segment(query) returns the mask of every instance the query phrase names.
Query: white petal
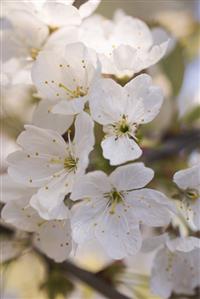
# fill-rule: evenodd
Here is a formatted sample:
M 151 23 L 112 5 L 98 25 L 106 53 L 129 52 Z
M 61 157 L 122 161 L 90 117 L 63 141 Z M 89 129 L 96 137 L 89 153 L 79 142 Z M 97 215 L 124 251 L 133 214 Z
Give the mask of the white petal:
M 200 199 L 199 197 L 191 207 L 193 211 L 193 221 L 197 229 L 200 230 Z
M 169 237 L 167 233 L 164 233 L 164 234 L 157 236 L 150 237 L 143 240 L 142 247 L 141 251 L 145 253 L 148 253 L 157 249 L 166 244 L 166 240 L 167 241 Z
M 200 240 L 198 238 L 192 237 L 179 237 L 181 238 L 172 239 L 174 240 L 169 240 L 167 243 L 168 248 L 172 251 L 176 251 L 189 252 L 194 249 L 196 248 L 200 248 Z
M 200 190 L 200 165 L 198 165 L 187 169 L 181 170 L 175 173 L 173 180 L 181 189 L 193 188 L 197 188 L 195 189 Z
M 74 187 L 71 194 L 71 199 L 74 200 L 82 199 L 88 197 L 95 197 L 102 196 L 103 193 L 106 193 L 110 191 L 112 187 L 109 181 L 107 176 L 104 172 L 100 171 L 93 171 L 81 177 L 75 182 Z
M 41 100 L 34 112 L 32 120 L 32 123 L 37 126 L 42 128 L 49 129 L 57 131 L 60 135 L 64 134 L 71 125 L 73 121 L 73 117 L 69 115 L 68 116 L 57 114 L 52 113 L 51 111 L 54 104 L 53 102 L 46 100 Z
M 54 219 L 61 220 L 69 218 L 69 211 L 67 207 L 65 206 L 64 202 L 61 202 L 56 208 L 51 211 L 48 210 L 46 206 L 45 208 L 40 202 L 38 199 L 37 195 L 33 195 L 30 201 L 31 208 L 32 207 L 37 211 L 41 218 L 48 220 Z
M 81 244 L 93 238 L 94 238 L 94 231 L 96 226 L 99 222 L 99 218 L 101 214 L 105 209 L 106 205 L 106 200 L 102 197 L 100 198 L 94 202 L 90 202 L 84 201 L 73 208 L 72 221 L 72 225 L 73 237 L 74 241 L 78 244 Z
M 64 56 L 66 43 L 67 44 L 69 44 L 74 43 L 79 41 L 79 32 L 77 27 L 73 26 L 66 26 L 68 27 L 63 27 L 57 30 L 50 35 L 43 48 L 43 50 L 50 51 L 54 51 L 58 53 L 59 53 L 60 56 Z
M 128 161 L 137 159 L 138 158 L 142 155 L 142 151 L 135 141 L 131 139 L 128 137 L 124 136 L 117 138 L 115 137 L 117 136 L 108 136 L 110 137 L 105 137 L 105 138 L 101 143 L 101 144 L 103 151 L 103 155 L 105 158 L 110 160 L 110 164 L 113 165 L 118 165 L 124 163 Z
M 186 253 L 182 252 L 177 252 L 174 259 L 173 266 L 173 289 L 175 293 L 180 294 L 193 295 L 196 287 L 199 286 L 200 268 L 200 263 L 199 258 L 200 250 L 196 249 Z
M 172 268 L 169 268 L 169 259 L 168 250 L 166 249 L 161 249 L 157 254 L 154 260 L 152 272 L 151 277 L 151 289 L 153 293 L 162 297 L 163 298 L 169 298 L 171 294 L 173 287 L 173 285 Z
M 37 191 L 36 190 L 35 188 L 28 188 L 27 186 L 23 185 L 20 184 L 14 181 L 9 175 L 5 174 L 1 176 L 1 201 L 5 203 L 6 203 L 10 202 L 14 200 L 18 200 L 23 202 L 25 201 L 32 196 L 33 193 Z
M 12 13 L 9 14 L 9 19 L 11 22 L 13 26 L 14 34 L 17 36 L 14 38 L 18 39 L 18 43 L 21 43 L 21 46 L 31 50 L 31 48 L 36 49 L 41 49 L 41 47 L 47 38 L 49 34 L 49 31 L 47 26 L 41 21 L 30 13 L 23 10 L 12 10 Z
M 144 52 L 142 50 L 140 54 L 141 59 L 143 59 L 143 63 L 141 65 L 141 70 L 145 68 L 147 68 L 153 65 L 159 61 L 166 53 L 168 49 L 169 45 L 169 39 L 168 39 L 163 42 L 156 44 L 153 45 L 149 50 Z
M 94 120 L 103 125 L 110 124 L 121 119 L 124 113 L 124 106 L 122 96 L 122 92 L 123 88 L 113 80 L 111 79 L 102 79 L 97 81 L 96 81 L 92 87 L 89 99 L 90 103 L 91 114 Z
M 81 23 L 81 19 L 78 11 L 74 6 L 62 4 L 63 3 L 54 3 L 47 2 L 43 5 L 42 10 L 40 16 L 46 23 L 52 27 L 52 28 L 57 27 L 72 25 L 78 25 Z
M 56 131 L 39 128 L 35 126 L 27 125 L 25 127 L 26 130 L 21 133 L 17 139 L 17 143 L 22 146 L 22 147 L 26 152 L 34 154 L 37 153 L 39 154 L 37 156 L 43 155 L 60 156 L 62 157 L 66 155 L 66 145 L 65 141 L 60 134 L 59 135 Z
M 137 50 L 132 47 L 128 45 L 120 45 L 120 46 L 113 50 L 113 58 L 116 66 L 118 70 L 122 72 L 125 71 L 131 71 L 132 73 L 132 75 L 140 71 L 142 62 L 140 58 L 137 54 Z
M 121 259 L 129 255 L 136 254 L 139 250 L 141 246 L 141 236 L 138 226 L 131 226 L 127 221 L 124 215 L 120 215 L 120 219 L 116 214 L 111 215 L 107 210 L 100 219 L 96 227 L 95 232 L 96 236 L 98 240 L 111 258 L 117 259 Z
M 2 217 L 6 223 L 12 224 L 14 226 L 21 230 L 30 232 L 35 231 L 43 220 L 42 220 L 34 209 L 30 207 L 28 203 L 29 199 L 28 200 L 26 206 L 22 203 L 18 201 L 14 201 L 7 203 L 4 207 L 2 211 Z
M 79 8 L 79 12 L 81 17 L 84 18 L 88 17 L 89 16 L 95 11 L 99 4 L 100 4 L 101 0 L 88 0 L 88 1 L 82 4 Z
M 129 120 L 136 123 L 147 123 L 153 120 L 159 112 L 163 101 L 163 94 L 161 88 L 152 84 L 152 80 L 150 76 L 146 74 L 143 74 L 136 77 L 125 85 L 125 90 L 127 99 L 127 103 L 125 115 L 129 115 Z
M 40 188 L 37 194 L 37 199 L 39 204 L 38 207 L 41 205 L 40 213 L 46 213 L 50 220 L 52 215 L 56 215 L 59 210 L 59 208 L 64 199 L 65 195 L 66 195 L 71 191 L 74 174 L 72 173 L 67 173 L 64 169 L 63 172 L 57 177 L 55 177 L 49 182 L 44 187 Z
M 109 178 L 111 182 L 119 191 L 137 189 L 141 188 L 148 184 L 152 179 L 154 175 L 154 173 L 152 169 L 145 167 L 143 163 L 132 163 L 134 164 L 130 164 L 122 166 L 121 166 L 115 169 L 109 177 Z
M 153 40 L 152 39 L 151 32 L 148 27 L 144 22 L 139 19 L 128 16 L 125 15 L 118 21 L 114 32 L 114 37 L 112 37 L 112 40 L 118 40 L 119 44 L 125 44 L 130 45 L 134 47 L 140 47 L 144 49 L 148 49 L 152 44 Z
M 171 219 L 171 216 L 169 212 L 169 208 L 171 208 L 171 206 L 168 199 L 162 193 L 155 190 L 145 188 L 145 189 L 131 191 L 126 195 L 125 200 L 132 208 L 132 213 L 138 220 L 147 225 L 155 227 L 158 226 L 163 226 L 168 225 Z
M 93 80 L 96 75 L 95 61 L 94 52 L 87 48 L 84 44 L 80 42 L 77 42 L 72 44 L 66 45 L 65 52 L 65 58 L 67 62 L 68 62 L 70 66 L 69 68 L 71 71 L 72 75 L 76 80 L 79 86 L 88 87 L 89 87 Z M 99 69 L 98 72 L 100 71 Z
M 71 237 L 71 230 L 69 221 L 48 221 L 40 226 L 35 237 L 34 242 L 37 247 L 49 257 L 53 259 L 57 262 L 61 262 L 67 259 L 70 253 L 72 248 Z
M 51 179 L 53 175 L 63 169 L 63 167 L 62 163 L 56 163 L 50 166 L 50 161 L 49 157 L 46 158 L 38 156 L 36 157 L 27 155 L 27 154 L 21 151 L 18 151 L 11 154 L 8 156 L 7 160 L 9 164 L 8 173 L 15 181 L 30 187 L 35 187 L 44 185 L 47 182 Z
M 82 97 L 82 98 L 73 99 L 73 101 L 61 101 L 54 105 L 53 109 L 52 107 L 52 112 L 55 113 L 59 114 L 68 115 L 68 116 L 77 114 L 83 111 L 85 102 L 86 102 L 86 97 Z
M 93 148 L 95 142 L 94 135 L 94 123 L 92 119 L 87 113 L 83 112 L 76 117 L 75 126 L 75 136 L 73 141 L 75 145 L 75 153 L 76 157 L 87 156 Z

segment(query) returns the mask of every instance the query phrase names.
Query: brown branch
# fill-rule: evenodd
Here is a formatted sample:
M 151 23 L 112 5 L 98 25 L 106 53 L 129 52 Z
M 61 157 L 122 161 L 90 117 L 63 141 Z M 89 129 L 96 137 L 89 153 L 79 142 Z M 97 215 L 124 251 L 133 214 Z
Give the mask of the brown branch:
M 89 0 L 75 0 L 73 4 L 76 8 L 78 8 L 83 4 Z
M 173 136 L 165 140 L 160 148 L 156 149 L 144 149 L 144 161 L 147 162 L 152 162 L 157 161 L 174 156 L 181 152 L 183 150 L 190 152 L 195 149 L 196 149 L 200 148 L 200 130 L 196 129 L 196 130 L 187 131 L 175 136 Z
M 113 299 L 131 299 L 128 297 L 120 293 L 110 284 L 105 281 L 101 278 L 96 275 L 95 274 L 80 268 L 68 261 L 67 261 L 60 265 L 66 272 L 74 277 L 87 284 L 95 290 L 103 295 L 108 298 Z

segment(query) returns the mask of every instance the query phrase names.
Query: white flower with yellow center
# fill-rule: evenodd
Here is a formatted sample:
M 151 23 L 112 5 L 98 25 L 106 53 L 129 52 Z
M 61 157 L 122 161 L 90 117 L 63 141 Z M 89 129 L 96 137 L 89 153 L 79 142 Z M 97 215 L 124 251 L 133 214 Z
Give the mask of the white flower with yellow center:
M 34 207 L 38 210 L 39 213 L 46 213 L 50 215 L 57 210 L 58 206 L 63 202 L 65 195 L 71 191 L 75 178 L 80 175 L 83 175 L 88 164 L 88 156 L 94 145 L 93 123 L 89 115 L 84 112 L 77 116 L 75 123 L 75 135 L 72 143 L 69 138 L 68 144 L 56 131 L 43 129 L 32 126 L 25 126 L 26 130 L 19 135 L 17 142 L 22 148 L 22 151 L 15 152 L 8 157 L 9 166 L 8 171 L 12 178 L 16 181 L 31 187 L 38 187 L 37 199 L 34 203 Z
M 137 159 L 142 155 L 142 151 L 138 145 L 136 136 L 135 136 L 138 126 L 142 124 L 148 123 L 154 119 L 159 112 L 163 101 L 163 96 L 160 88 L 152 84 L 152 78 L 145 74 L 138 76 L 122 87 L 114 81 L 110 79 L 103 79 L 96 82 L 91 90 L 90 99 L 90 108 L 93 119 L 97 122 L 103 125 L 103 129 L 106 134 L 104 139 L 101 144 L 103 151 L 103 155 L 105 158 L 110 160 L 110 165 L 117 165 L 127 161 Z
M 2 190 L 2 196 L 1 200 L 5 203 L 1 214 L 2 218 L 5 222 L 14 226 L 20 230 L 34 233 L 34 238 L 33 240 L 34 244 L 48 256 L 58 262 L 65 260 L 69 255 L 72 248 L 71 229 L 68 210 L 62 202 L 54 215 L 51 215 L 53 220 L 49 220 L 48 217 L 43 218 L 44 214 L 40 217 L 35 209 L 30 206 L 31 199 L 38 189 L 34 188 L 30 188 L 26 186 L 15 182 L 9 176 L 5 175 L 1 178 L 3 187 Z
M 58 30 L 52 33 L 47 25 L 42 22 L 38 17 L 34 15 L 30 12 L 25 10 L 17 10 L 17 9 L 10 12 L 7 17 L 9 25 L 8 28 L 4 28 L 2 31 L 2 42 L 4 46 L 7 50 L 2 52 L 2 60 L 7 61 L 13 58 L 17 58 L 21 63 L 21 68 L 30 73 L 30 69 L 33 63 L 37 58 L 38 54 L 43 50 L 47 50 L 51 51 L 56 50 L 60 54 L 63 50 L 67 44 L 77 42 L 77 30 L 75 26 L 69 26 Z
M 123 15 L 113 20 L 107 20 L 103 17 L 99 15 L 95 15 L 83 21 L 80 27 L 80 40 L 84 42 L 88 47 L 94 49 L 97 53 L 102 65 L 102 72 L 108 74 L 114 74 L 118 76 L 128 75 L 130 76 L 141 71 L 158 62 L 163 57 L 167 50 L 169 41 L 169 38 L 166 32 L 160 28 L 156 28 L 151 31 L 144 22 L 131 16 Z
M 179 188 L 179 192 L 178 196 L 180 200 L 180 209 L 183 213 L 183 215 L 185 215 L 187 221 L 194 224 L 197 230 L 199 230 L 200 228 L 200 164 L 197 164 L 197 165 L 187 169 L 181 170 L 175 173 L 174 177 L 174 181 L 177 185 Z
M 178 294 L 191 295 L 195 293 L 195 288 L 200 286 L 200 262 L 199 258 L 200 254 L 200 239 L 193 237 L 182 237 L 172 240 L 166 239 L 164 246 L 158 251 L 156 255 L 154 260 L 153 265 L 151 276 L 151 289 L 153 293 L 162 297 L 163 298 L 169 298 L 172 293 Z M 155 242 L 152 239 L 151 242 Z
M 143 187 L 150 182 L 153 177 L 153 170 L 145 167 L 143 163 L 135 163 L 119 167 L 108 176 L 104 172 L 98 171 L 91 172 L 79 178 L 75 184 L 71 194 L 71 199 L 75 201 L 83 199 L 81 203 L 74 205 L 73 209 L 74 213 L 72 217 L 72 222 L 73 236 L 76 243 L 81 244 L 95 237 L 111 257 L 115 259 L 121 259 L 128 255 L 134 254 L 139 251 L 141 244 L 141 233 L 138 224 L 143 223 L 150 226 L 162 226 L 167 225 L 170 221 L 170 216 L 169 209 L 173 209 L 171 203 L 161 192 Z
M 73 115 L 82 111 L 85 103 L 88 99 L 88 95 L 91 85 L 97 74 L 97 71 L 93 63 L 93 59 L 84 45 L 80 43 L 75 43 L 66 46 L 65 56 L 63 57 L 58 56 L 55 52 L 44 52 L 39 55 L 32 69 L 32 79 L 38 90 L 41 95 L 50 100 L 53 100 L 55 103 L 51 111 L 54 113 Z

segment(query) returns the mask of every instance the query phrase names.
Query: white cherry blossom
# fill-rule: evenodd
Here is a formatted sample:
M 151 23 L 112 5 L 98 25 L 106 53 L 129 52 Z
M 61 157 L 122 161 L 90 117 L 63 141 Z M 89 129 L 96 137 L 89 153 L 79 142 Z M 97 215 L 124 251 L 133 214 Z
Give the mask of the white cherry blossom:
M 103 155 L 105 158 L 110 160 L 110 165 L 117 165 L 130 160 L 134 160 L 138 158 L 142 155 L 142 151 L 137 143 L 137 139 L 135 135 L 139 125 L 148 123 L 154 119 L 159 112 L 163 101 L 163 97 L 161 89 L 157 86 L 153 86 L 151 77 L 145 74 L 138 76 L 122 87 L 114 81 L 110 79 L 104 79 L 95 82 L 90 95 L 90 107 L 92 116 L 95 121 L 103 125 L 103 129 L 106 134 L 104 139 L 101 144 L 103 151 Z
M 60 262 L 66 259 L 71 251 L 72 247 L 71 233 L 71 229 L 68 210 L 63 203 L 60 206 L 57 210 L 57 214 L 52 214 L 50 218 L 57 217 L 63 220 L 48 220 L 47 216 L 45 220 L 45 213 L 41 213 L 42 219 L 38 214 L 36 210 L 30 206 L 32 196 L 36 193 L 36 188 L 30 188 L 24 185 L 14 182 L 9 176 L 5 175 L 1 178 L 3 183 L 2 198 L 5 204 L 2 210 L 1 216 L 4 221 L 23 231 L 35 233 L 33 242 L 40 250 L 57 262 Z M 17 242 L 5 243 L 6 248 L 10 251 L 6 254 L 10 257 L 16 253 L 20 254 L 20 251 L 23 247 L 23 240 Z M 13 247 L 14 243 L 17 245 Z
M 85 46 L 81 43 L 74 43 L 66 46 L 64 57 L 57 56 L 56 52 L 45 51 L 39 55 L 37 60 L 34 65 L 32 71 L 32 79 L 38 90 L 41 95 L 50 100 L 55 101 L 55 105 L 51 108 L 53 113 L 72 115 L 76 114 L 82 111 L 85 103 L 88 99 L 88 94 L 92 83 L 98 73 L 93 63 L 93 59 Z
M 186 217 L 186 218 L 189 222 L 193 223 L 198 230 L 200 230 L 200 164 L 197 164 L 197 165 L 187 169 L 181 170 L 175 173 L 174 177 L 174 181 L 177 185 L 179 189 L 179 198 L 181 202 L 180 206 L 181 210 Z
M 23 58 L 24 60 L 29 59 L 35 59 L 39 51 L 44 45 L 49 35 L 49 31 L 48 27 L 34 16 L 28 12 L 23 10 L 13 10 L 10 14 L 8 19 L 10 23 L 10 27 L 3 31 L 3 40 L 4 46 L 7 50 L 3 52 L 2 59 L 5 61 L 12 57 Z
M 40 51 L 44 50 L 55 51 L 59 54 L 64 51 L 65 46 L 70 43 L 77 42 L 78 38 L 78 33 L 76 27 L 72 26 L 65 27 L 52 33 L 47 25 L 45 24 L 39 19 L 34 15 L 27 11 L 23 10 L 14 10 L 9 14 L 8 18 L 10 25 L 9 27 L 3 30 L 2 37 L 2 42 L 7 50 L 2 52 L 2 57 L 0 58 L 4 61 L 7 61 L 12 58 L 17 58 L 21 63 L 21 70 L 25 71 L 30 73 L 30 69 L 34 61 L 37 57 Z
M 79 244 L 87 241 L 91 238 L 96 237 L 99 242 L 110 256 L 115 259 L 120 259 L 128 255 L 134 254 L 139 251 L 141 244 L 141 233 L 139 227 L 139 223 L 143 223 L 149 226 L 162 226 L 167 225 L 170 221 L 170 216 L 169 209 L 173 209 L 171 203 L 161 192 L 143 187 L 149 183 L 153 177 L 153 170 L 145 167 L 143 163 L 135 163 L 119 167 L 108 176 L 103 171 L 97 171 L 91 172 L 79 178 L 74 186 L 71 196 L 73 201 L 84 199 L 81 203 L 74 206 L 74 214 L 72 218 L 72 227 L 74 240 Z
M 77 116 L 75 123 L 75 135 L 72 143 L 69 138 L 68 144 L 56 131 L 43 129 L 29 125 L 25 126 L 26 130 L 19 135 L 17 142 L 22 148 L 22 151 L 15 152 L 8 157 L 8 163 L 10 164 L 8 171 L 12 178 L 16 181 L 31 187 L 38 187 L 37 198 L 34 202 L 34 207 L 41 213 L 47 213 L 49 216 L 56 211 L 63 201 L 65 196 L 71 191 L 74 181 L 76 177 L 83 174 L 88 164 L 88 156 L 93 147 L 94 142 L 93 127 L 93 123 L 89 115 L 84 112 Z
M 131 16 L 123 15 L 119 18 L 114 18 L 114 20 L 107 20 L 99 15 L 95 15 L 85 20 L 81 25 L 80 30 L 80 40 L 84 42 L 88 47 L 94 49 L 98 54 L 98 56 L 102 64 L 102 72 L 108 74 L 114 74 L 118 76 L 128 75 L 130 76 L 158 62 L 163 57 L 167 50 L 168 46 L 169 38 L 166 32 L 160 28 L 156 28 L 151 31 L 144 22 Z
M 194 294 L 195 288 L 200 286 L 200 262 L 199 258 L 200 254 L 200 240 L 196 238 L 192 237 L 182 237 L 170 240 L 167 240 L 163 248 L 158 251 L 154 260 L 153 265 L 151 277 L 151 288 L 154 293 L 164 298 L 169 298 L 172 293 L 190 295 Z

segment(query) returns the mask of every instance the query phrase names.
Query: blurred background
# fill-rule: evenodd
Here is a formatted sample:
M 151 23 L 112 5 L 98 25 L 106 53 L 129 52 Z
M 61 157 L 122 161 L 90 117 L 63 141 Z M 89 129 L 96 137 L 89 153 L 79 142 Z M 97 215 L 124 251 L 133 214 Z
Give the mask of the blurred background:
M 149 126 L 144 128 L 141 134 L 146 136 L 142 141 L 144 147 L 151 146 L 150 137 L 155 143 L 164 141 L 171 136 L 175 136 L 187 130 L 194 130 L 200 127 L 200 17 L 200 0 L 103 0 L 96 12 L 108 18 L 112 18 L 115 10 L 122 10 L 127 14 L 142 19 L 150 26 L 158 25 L 166 29 L 172 37 L 172 43 L 170 51 L 160 63 L 148 70 L 155 82 L 162 87 L 165 95 L 165 101 L 161 113 Z M 57 273 L 47 279 L 47 269 L 38 256 L 27 250 L 21 257 L 11 263 L 7 263 L 1 266 L 1 284 L 2 288 L 1 299 L 87 299 L 94 299 L 103 298 L 85 285 L 71 279 L 67 282 Z M 36 103 L 35 99 L 32 95 L 33 91 L 31 86 L 21 90 L 18 85 L 15 89 L 5 91 L 2 86 L 1 99 L 1 111 L 0 115 L 2 127 L 1 132 L 1 174 L 6 171 L 6 156 L 17 148 L 15 141 L 16 137 L 22 130 L 24 124 L 29 122 Z M 150 273 L 150 269 L 153 255 L 139 254 L 122 262 L 119 267 L 127 266 L 129 270 L 129 275 L 120 275 L 118 288 L 134 298 L 156 298 L 149 294 L 147 277 Z M 76 256 L 70 256 L 74 262 L 88 270 L 96 272 L 101 270 L 112 262 L 94 241 L 77 250 Z M 152 186 L 169 191 L 170 187 L 164 182 L 177 170 L 187 165 L 189 154 L 193 151 L 189 150 L 169 159 L 148 164 L 157 171 L 157 180 L 152 182 Z M 107 170 L 107 166 L 94 154 L 91 162 L 101 169 Z M 142 287 L 137 288 L 133 283 L 135 276 L 137 272 Z M 3 248 L 0 253 L 3 255 Z

